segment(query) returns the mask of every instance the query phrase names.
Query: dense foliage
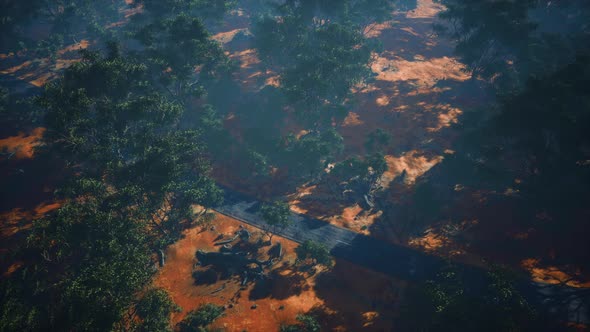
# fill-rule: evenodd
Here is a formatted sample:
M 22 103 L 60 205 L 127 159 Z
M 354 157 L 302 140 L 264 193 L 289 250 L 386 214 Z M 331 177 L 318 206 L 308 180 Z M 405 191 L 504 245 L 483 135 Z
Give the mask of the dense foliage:
M 364 36 L 362 27 L 357 24 L 351 24 L 352 17 L 356 16 L 361 8 L 368 9 L 357 3 L 353 5 L 346 1 L 337 5 L 305 1 L 299 2 L 289 1 L 276 8 L 278 15 L 264 15 L 256 21 L 253 30 L 255 45 L 260 55 L 269 65 L 277 68 L 280 76 L 281 86 L 288 100 L 298 111 L 303 113 L 304 124 L 315 126 L 331 121 L 332 117 L 342 118 L 346 115 L 345 106 L 351 95 L 351 88 L 363 82 L 371 76 L 370 63 L 373 46 Z M 387 5 L 389 1 L 376 1 L 383 5 Z M 386 10 L 379 13 L 388 13 Z
M 298 260 L 303 263 L 319 264 L 327 267 L 331 267 L 333 265 L 333 261 L 328 248 L 324 245 L 320 243 L 308 240 L 297 247 L 295 250 Z
M 430 280 L 423 285 L 411 289 L 408 303 L 402 308 L 401 330 L 408 331 L 536 331 L 543 326 L 533 310 L 517 289 L 511 276 L 505 271 L 498 269 L 489 272 L 483 285 L 479 286 L 472 280 L 466 279 L 454 268 L 448 268 L 438 274 L 436 279 Z
M 316 318 L 310 315 L 298 315 L 296 319 L 297 319 L 298 323 L 297 324 L 281 326 L 280 332 L 317 332 L 321 331 L 321 327 Z
M 187 316 L 179 325 L 179 330 L 182 332 L 204 332 L 208 331 L 207 326 L 214 322 L 217 319 L 222 316 L 223 316 L 224 308 L 213 304 L 204 304 L 197 309 L 190 312 Z
M 116 42 L 106 42 L 105 51 L 82 51 L 81 60 L 66 69 L 61 79 L 49 84 L 35 102 L 47 128 L 41 153 L 60 155 L 70 180 L 55 192 L 63 204 L 57 212 L 35 222 L 22 253 L 33 262 L 2 286 L 2 330 L 67 330 L 102 331 L 117 328 L 136 300 L 139 291 L 148 285 L 155 270 L 153 253 L 178 239 L 183 228 L 194 219 L 191 205 L 213 206 L 222 200 L 221 192 L 209 176 L 210 167 L 206 157 L 208 146 L 200 136 L 213 130 L 207 126 L 189 127 L 181 125 L 189 110 L 186 99 L 203 96 L 203 83 L 215 77 L 229 61 L 198 19 L 180 15 L 149 20 L 130 35 L 143 46 L 138 50 L 125 50 Z M 161 291 L 147 293 L 136 307 L 141 330 L 168 329 L 167 314 L 173 307 L 167 295 Z M 94 15 L 88 2 L 81 8 L 72 2 L 68 5 L 60 4 L 59 14 L 72 8 L 73 13 Z M 210 107 L 203 106 L 203 116 L 210 119 Z M 99 5 L 96 10 L 104 11 L 108 6 Z M 63 18 L 70 23 L 75 22 L 67 16 Z M 203 124 L 215 122 L 198 121 Z
M 118 322 L 135 296 L 135 292 L 143 287 L 150 281 L 152 274 L 148 236 L 146 226 L 134 217 L 134 211 L 122 207 L 120 198 L 99 181 L 81 179 L 70 190 L 82 196 L 79 200 L 73 200 L 63 205 L 56 214 L 48 218 L 36 221 L 28 240 L 30 254 L 38 255 L 39 260 L 33 262 L 31 266 L 19 273 L 18 277 L 3 285 L 3 296 L 8 296 L 9 301 L 4 303 L 0 323 L 2 330 L 73 330 L 102 331 L 111 329 L 114 323 Z
M 0 0 L 0 51 L 53 59 L 65 45 L 78 45 L 83 38 L 90 41 L 89 48 L 27 105 L 0 88 L 0 115 L 3 120 L 40 118 L 46 130 L 37 154 L 58 156 L 66 180 L 53 194 L 62 207 L 33 223 L 25 242 L 14 254 L 24 265 L 0 283 L 0 331 L 172 331 L 170 312 L 179 309 L 164 290 L 152 288 L 151 280 L 156 270 L 155 255 L 180 238 L 184 229 L 210 215 L 194 216 L 193 205 L 212 207 L 222 202 L 222 192 L 211 177 L 212 163 L 234 168 L 237 176 L 284 187 L 273 189 L 282 193 L 304 184 L 311 186 L 328 183 L 341 199 L 385 210 L 380 222 L 395 224 L 406 235 L 421 232 L 443 218 L 463 187 L 475 187 L 516 203 L 520 228 L 544 231 L 561 240 L 585 234 L 590 192 L 590 6 L 582 0 L 563 2 L 544 0 L 438 0 L 444 7 L 433 30 L 454 43 L 455 52 L 472 76 L 471 84 L 484 86 L 499 102 L 481 109 L 464 110 L 451 151 L 434 170 L 440 177 L 424 176 L 404 199 L 412 202 L 401 210 L 399 201 L 386 201 L 379 183 L 388 166 L 384 156 L 392 136 L 380 128 L 366 135 L 365 155 L 343 157 L 344 141 L 338 130 L 355 101 L 355 91 L 373 81 L 372 62 L 381 45 L 369 33 L 375 24 L 391 20 L 393 11 L 415 9 L 417 1 L 363 0 L 310 0 L 258 1 L 250 31 L 242 31 L 233 39 L 252 44 L 265 72 L 275 75 L 276 83 L 242 90 L 238 85 L 237 65 L 209 32 L 239 2 L 224 0 L 144 0 L 136 1 L 40 0 L 28 1 Z M 521 294 L 515 279 L 496 269 L 477 282 L 457 270 L 448 270 L 416 289 L 412 288 L 400 319 L 401 328 L 410 331 L 531 331 L 548 327 Z M 203 331 L 225 312 L 223 307 L 207 304 L 192 312 L 176 327 L 182 331 Z M 260 207 L 269 238 L 291 224 L 289 204 L 277 201 Z M 297 262 L 305 267 L 334 265 L 328 247 L 308 240 L 296 248 Z M 589 270 L 586 254 L 590 250 L 587 241 L 572 241 L 568 254 L 552 254 L 550 259 Z M 281 327 L 281 331 L 320 331 L 320 324 L 314 316 L 299 315 L 297 324 Z M 242 126 L 230 134 L 226 127 L 233 118 Z M 588 291 L 569 294 L 588 302 Z
M 260 213 L 267 225 L 267 233 L 269 236 L 271 242 L 274 233 L 283 229 L 290 225 L 291 221 L 291 212 L 288 203 L 277 201 L 270 204 L 266 204 L 261 207 Z

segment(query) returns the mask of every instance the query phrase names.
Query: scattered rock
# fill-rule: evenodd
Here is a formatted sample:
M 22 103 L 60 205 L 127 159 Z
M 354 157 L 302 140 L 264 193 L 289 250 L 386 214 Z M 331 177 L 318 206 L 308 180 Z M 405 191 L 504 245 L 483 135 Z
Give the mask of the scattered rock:
M 257 308 L 257 304 L 253 304 L 251 307 L 251 309 L 256 309 Z
M 165 254 L 163 250 L 161 249 L 159 249 L 158 252 L 159 259 L 159 263 L 160 267 L 164 267 L 165 263 Z

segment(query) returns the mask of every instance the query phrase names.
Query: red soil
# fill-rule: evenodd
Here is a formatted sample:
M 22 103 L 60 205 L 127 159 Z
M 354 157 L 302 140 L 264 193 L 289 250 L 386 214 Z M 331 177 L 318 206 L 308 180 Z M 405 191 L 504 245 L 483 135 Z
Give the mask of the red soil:
M 322 321 L 328 330 L 356 330 L 379 331 L 388 330 L 394 311 L 391 307 L 383 311 L 385 306 L 393 306 L 403 286 L 382 275 L 364 269 L 339 260 L 332 271 L 328 271 L 310 276 L 293 270 L 292 265 L 295 259 L 294 249 L 298 244 L 275 235 L 273 242 L 281 242 L 285 252 L 283 260 L 273 268 L 273 282 L 269 289 L 261 294 L 256 285 L 249 285 L 241 291 L 239 278 L 218 281 L 209 285 L 196 285 L 191 274 L 196 261 L 195 254 L 196 250 L 217 251 L 218 247 L 213 247 L 213 240 L 220 234 L 231 235 L 242 225 L 255 234 L 261 231 L 226 216 L 217 214 L 214 231 L 195 228 L 185 231 L 184 238 L 168 248 L 166 266 L 160 270 L 153 284 L 167 290 L 174 301 L 183 308 L 183 312 L 172 314 L 172 321 L 176 323 L 182 320 L 187 313 L 205 303 L 214 303 L 220 305 L 232 304 L 231 308 L 226 309 L 224 317 L 218 320 L 214 325 L 232 331 L 277 331 L 280 325 L 294 323 L 296 315 L 312 310 L 322 316 Z M 251 309 L 255 303 L 257 309 Z
M 29 159 L 33 158 L 35 148 L 38 144 L 43 135 L 45 128 L 39 127 L 34 129 L 31 133 L 27 134 L 21 132 L 17 136 L 13 136 L 0 139 L 0 151 L 4 153 L 13 154 L 12 158 L 21 159 Z

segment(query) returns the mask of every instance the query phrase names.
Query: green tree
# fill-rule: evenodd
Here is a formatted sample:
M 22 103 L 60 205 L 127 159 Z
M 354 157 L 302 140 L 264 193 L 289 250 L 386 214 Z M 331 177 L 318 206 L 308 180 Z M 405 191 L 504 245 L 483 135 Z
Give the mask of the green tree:
M 170 313 L 174 310 L 178 310 L 179 308 L 171 299 L 167 292 L 162 289 L 149 289 L 143 296 L 136 306 L 136 314 L 142 320 L 138 327 L 138 331 L 146 332 L 157 331 L 167 332 L 172 331 L 172 327 L 170 323 Z
M 346 114 L 345 107 L 351 95 L 350 88 L 363 82 L 371 76 L 370 63 L 373 45 L 365 39 L 360 26 L 344 22 L 318 19 L 305 15 L 305 3 L 289 1 L 278 8 L 278 15 L 260 17 L 253 26 L 254 42 L 260 56 L 267 63 L 272 66 L 278 66 L 282 90 L 301 115 L 300 119 L 307 125 L 319 126 L 329 124 L 333 118 L 343 119 Z
M 337 183 L 346 183 L 349 187 L 353 186 L 357 192 L 358 190 L 363 194 L 368 194 L 377 189 L 376 185 L 381 176 L 388 168 L 385 158 L 381 153 L 376 153 L 367 156 L 362 160 L 355 156 L 335 164 L 329 175 L 331 179 L 330 181 Z
M 331 267 L 333 265 L 333 261 L 329 251 L 325 245 L 309 240 L 307 240 L 298 246 L 295 250 L 297 258 L 300 262 L 310 262 L 314 265 L 319 264 L 327 267 Z
M 25 5 L 13 0 L 4 0 L 0 5 L 0 39 L 2 48 L 6 47 L 5 51 L 16 51 L 24 49 L 34 53 L 28 53 L 40 57 L 50 57 L 55 60 L 56 52 L 68 44 L 77 43 L 77 40 L 84 38 L 96 41 L 105 41 L 110 40 L 121 34 L 122 29 L 116 27 L 116 23 L 125 19 L 124 9 L 129 6 L 124 0 L 116 0 L 106 3 L 84 0 L 36 0 L 28 1 Z M 39 22 L 44 23 L 49 36 L 40 39 L 32 35 L 28 30 L 32 25 Z
M 191 204 L 210 206 L 220 202 L 222 194 L 209 175 L 206 146 L 201 137 L 201 130 L 182 125 L 187 113 L 184 97 L 193 91 L 181 87 L 200 86 L 202 82 L 187 82 L 192 79 L 212 76 L 209 61 L 224 61 L 225 57 L 217 45 L 210 42 L 208 33 L 199 21 L 180 16 L 158 23 L 160 30 L 144 34 L 149 40 L 144 51 L 127 52 L 114 43 L 107 44 L 106 53 L 82 51 L 82 60 L 65 70 L 62 78 L 48 85 L 42 95 L 36 98 L 35 103 L 45 116 L 46 134 L 39 152 L 59 155 L 64 163 L 64 171 L 70 178 L 55 194 L 64 205 L 55 213 L 34 223 L 24 253 L 32 262 L 0 287 L 2 302 L 0 314 L 0 330 L 65 330 L 98 331 L 113 330 L 152 277 L 155 269 L 151 254 L 179 237 L 184 221 L 192 219 Z M 165 330 L 167 312 L 171 304 L 165 294 L 148 292 L 137 308 L 145 330 Z M 65 20 L 87 5 L 102 10 L 111 5 L 82 1 L 56 1 L 44 10 L 57 10 L 56 14 Z M 173 46 L 161 40 L 169 37 L 184 48 L 175 50 L 199 58 L 174 57 L 162 49 Z M 215 131 L 215 125 L 205 113 L 198 123 L 204 133 Z M 173 80 L 158 70 L 159 60 L 172 69 Z M 80 18 L 95 15 L 88 9 Z M 198 75 L 192 71 L 197 67 L 201 67 Z M 170 34 L 179 34 L 176 40 Z
M 185 102 L 185 98 L 202 96 L 204 92 L 202 82 L 215 76 L 218 72 L 230 69 L 230 64 L 219 44 L 210 38 L 210 34 L 200 20 L 184 13 L 173 17 L 155 21 L 141 27 L 134 35 L 145 47 L 141 54 L 145 58 L 151 69 L 162 85 L 175 99 Z
M 150 76 L 146 65 L 130 57 L 123 57 L 114 46 L 105 58 L 96 53 L 85 52 L 83 61 L 66 70 L 63 80 L 49 86 L 38 102 L 46 111 L 47 133 L 45 137 L 47 149 L 61 153 L 67 165 L 83 176 L 100 179 L 118 190 L 127 203 L 136 206 L 137 217 L 150 222 L 154 226 L 153 230 L 161 233 L 171 241 L 179 235 L 181 221 L 191 217 L 191 204 L 214 205 L 221 200 L 221 192 L 209 177 L 209 164 L 204 160 L 205 146 L 201 143 L 199 132 L 188 129 L 179 129 L 178 125 L 184 110 L 183 106 L 159 93 L 156 86 L 148 84 Z
M 438 16 L 447 23 L 435 25 L 436 30 L 456 43 L 455 51 L 475 78 L 480 77 L 488 81 L 501 92 L 522 88 L 530 75 L 540 75 L 557 70 L 563 64 L 571 61 L 573 57 L 572 51 L 578 49 L 587 42 L 588 26 L 581 22 L 587 22 L 589 13 L 588 8 L 582 1 L 573 1 L 565 3 L 543 0 L 539 1 L 535 0 L 514 1 L 508 0 L 495 1 L 477 0 L 473 1 L 453 0 L 440 0 L 446 8 Z
M 401 4 L 402 1 L 386 0 L 302 0 L 300 1 L 286 1 L 282 6 L 283 10 L 287 8 L 295 12 L 303 18 L 310 21 L 314 20 L 321 21 L 334 21 L 340 23 L 346 22 L 352 24 L 358 25 L 363 29 L 373 23 L 381 23 L 391 18 L 393 10 L 398 9 L 410 10 L 416 7 L 415 3 L 412 7 L 411 1 Z
M 321 331 L 321 327 L 316 318 L 313 316 L 305 314 L 301 314 L 296 317 L 298 323 L 293 325 L 284 325 L 280 327 L 280 332 L 317 332 Z
M 209 325 L 224 314 L 224 308 L 213 304 L 204 304 L 196 310 L 190 312 L 187 316 L 179 325 L 179 330 L 182 332 L 204 332 L 209 331 L 205 328 Z
M 467 2 L 451 0 L 452 1 L 442 1 L 446 8 L 439 16 L 443 19 L 457 23 L 449 25 L 436 25 L 437 30 L 457 42 L 456 51 L 468 66 L 474 78 L 481 76 L 489 80 L 495 73 L 502 72 L 510 76 L 512 67 L 508 64 L 512 61 L 519 60 L 527 51 L 528 43 L 522 42 L 530 39 L 535 26 L 529 19 L 528 11 L 535 1 L 531 0 L 515 2 L 508 0 L 491 2 L 487 1 L 477 1 Z
M 282 230 L 290 225 L 292 221 L 290 217 L 291 215 L 289 204 L 285 202 L 276 201 L 270 204 L 264 204 L 261 208 L 260 213 L 265 222 L 267 226 L 265 230 L 269 238 L 269 242 L 272 242 L 272 238 L 274 234 L 278 231 Z
M 158 18 L 177 15 L 183 13 L 194 15 L 202 19 L 221 19 L 225 13 L 235 6 L 236 2 L 227 0 L 140 0 L 139 2 L 143 5 L 148 15 Z
M 331 128 L 322 132 L 311 132 L 298 138 L 292 135 L 286 137 L 284 145 L 283 157 L 279 160 L 283 163 L 280 165 L 289 168 L 289 174 L 296 178 L 301 178 L 308 179 L 323 173 L 324 169 L 329 161 L 343 150 L 343 139 L 335 129 Z
M 72 187 L 83 199 L 69 200 L 53 215 L 35 222 L 28 240 L 27 252 L 36 259 L 7 284 L 8 302 L 3 305 L 0 324 L 3 330 L 52 330 L 56 329 L 98 331 L 110 330 L 123 316 L 138 291 L 148 283 L 153 274 L 149 238 L 144 224 L 134 219 L 130 210 L 121 207 L 118 196 L 97 180 L 81 179 Z

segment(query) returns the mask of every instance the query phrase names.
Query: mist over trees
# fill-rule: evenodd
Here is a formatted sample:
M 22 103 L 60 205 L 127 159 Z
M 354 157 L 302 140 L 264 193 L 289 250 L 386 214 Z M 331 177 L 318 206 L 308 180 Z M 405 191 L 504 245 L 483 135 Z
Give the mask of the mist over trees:
M 13 254 L 27 264 L 0 284 L 0 331 L 206 331 L 209 325 L 224 315 L 224 308 L 213 304 L 200 306 L 175 328 L 170 321 L 171 313 L 180 309 L 166 292 L 151 285 L 157 269 L 154 257 L 182 237 L 182 232 L 206 217 L 194 214 L 194 206 L 215 207 L 223 202 L 223 193 L 212 176 L 213 165 L 229 164 L 237 176 L 277 186 L 272 189 L 283 195 L 299 186 L 330 182 L 343 200 L 384 210 L 379 222 L 395 222 L 408 234 L 421 232 L 433 223 L 450 204 L 457 184 L 489 190 L 499 195 L 508 187 L 518 194 L 505 199 L 517 201 L 522 224 L 546 229 L 561 238 L 568 238 L 584 225 L 590 191 L 590 7 L 584 1 L 438 0 L 445 7 L 433 28 L 438 37 L 452 40 L 456 56 L 465 64 L 472 80 L 498 99 L 491 106 L 464 111 L 453 151 L 435 169 L 441 177 L 425 176 L 406 197 L 413 204 L 406 208 L 389 201 L 379 182 L 388 167 L 385 156 L 393 137 L 381 128 L 365 134 L 364 153 L 344 156 L 345 144 L 339 130 L 356 101 L 354 90 L 372 83 L 376 75 L 370 68 L 381 48 L 378 40 L 367 36 L 373 25 L 391 20 L 395 11 L 416 9 L 416 1 L 363 0 L 294 0 L 259 2 L 249 30 L 239 37 L 251 43 L 264 71 L 277 76 L 277 84 L 243 91 L 236 85 L 238 64 L 210 33 L 240 1 L 214 0 L 141 0 L 132 5 L 122 1 L 43 0 L 27 1 L 0 0 L 0 49 L 2 53 L 27 51 L 38 57 L 54 58 L 61 48 L 89 39 L 91 45 L 36 97 L 24 102 L 0 89 L 1 118 L 34 118 L 47 129 L 36 154 L 57 156 L 66 179 L 53 194 L 62 207 L 33 223 L 21 248 Z M 409 331 L 487 330 L 527 331 L 546 326 L 515 286 L 515 278 L 500 270 L 490 272 L 483 283 L 483 296 L 474 296 L 458 271 L 450 270 L 410 291 L 412 299 L 404 309 L 400 327 Z M 289 205 L 277 200 L 260 208 L 269 239 L 291 224 Z M 299 267 L 333 266 L 329 249 L 320 243 L 307 241 L 295 248 Z M 282 326 L 280 331 L 321 331 L 317 317 L 301 314 L 295 324 Z M 588 243 L 571 244 L 579 254 L 555 258 L 565 263 L 587 268 Z M 232 134 L 225 122 L 231 113 L 244 127 Z M 550 217 L 553 223 L 534 224 L 540 212 Z M 13 114 L 12 105 L 26 105 L 26 115 Z M 588 301 L 587 291 L 574 294 Z

